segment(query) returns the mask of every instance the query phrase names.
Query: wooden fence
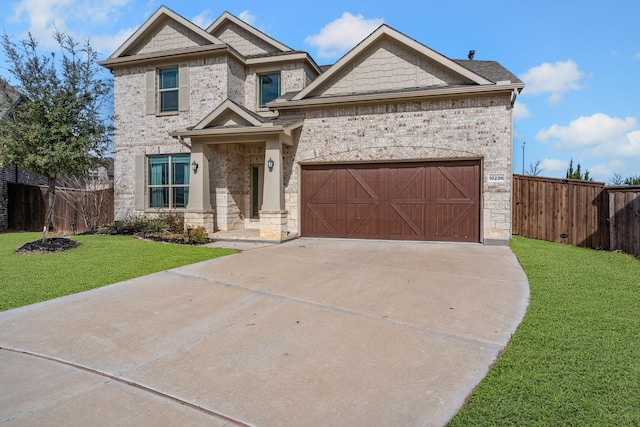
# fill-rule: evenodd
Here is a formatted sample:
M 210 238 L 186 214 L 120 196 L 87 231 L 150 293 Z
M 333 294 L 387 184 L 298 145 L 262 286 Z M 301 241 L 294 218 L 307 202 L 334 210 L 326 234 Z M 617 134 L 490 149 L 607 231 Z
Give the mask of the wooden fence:
M 640 256 L 640 186 L 626 187 L 607 187 L 609 203 L 610 241 L 610 250 L 618 250 L 638 256 Z
M 606 187 L 604 183 L 513 175 L 513 199 L 512 220 L 513 234 L 544 240 L 597 249 L 618 250 L 640 256 L 640 187 Z
M 48 191 L 46 186 L 36 186 L 8 183 L 8 228 L 13 230 L 36 231 L 41 231 L 45 221 Z M 88 231 L 82 215 L 74 205 L 67 198 L 61 197 L 61 191 L 74 192 L 85 192 L 89 190 L 68 189 L 64 190 L 57 188 L 52 220 L 54 232 L 69 233 L 73 231 L 73 223 L 77 233 Z M 99 225 L 114 222 L 114 208 L 113 189 L 109 188 L 96 191 L 103 193 L 98 195 L 106 198 L 106 202 L 100 213 Z

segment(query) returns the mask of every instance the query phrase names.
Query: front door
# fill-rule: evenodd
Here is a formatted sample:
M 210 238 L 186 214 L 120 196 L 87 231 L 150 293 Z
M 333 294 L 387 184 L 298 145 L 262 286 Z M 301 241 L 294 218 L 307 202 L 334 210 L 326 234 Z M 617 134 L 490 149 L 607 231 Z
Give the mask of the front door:
M 250 204 L 251 208 L 251 212 L 250 219 L 259 219 L 259 212 L 261 209 L 263 201 L 264 175 L 264 165 L 251 165 L 251 199 Z

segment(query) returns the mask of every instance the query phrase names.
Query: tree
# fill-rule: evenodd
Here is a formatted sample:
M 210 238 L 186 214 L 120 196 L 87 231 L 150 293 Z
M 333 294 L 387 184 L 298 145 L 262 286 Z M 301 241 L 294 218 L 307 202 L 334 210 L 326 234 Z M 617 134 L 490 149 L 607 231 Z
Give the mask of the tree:
M 614 173 L 613 177 L 611 179 L 611 184 L 614 185 L 631 185 L 633 186 L 640 185 L 640 175 L 636 176 L 630 176 L 623 178 L 621 174 L 617 173 Z
M 96 65 L 97 54 L 88 41 L 82 46 L 68 34 L 56 31 L 54 37 L 60 48 L 60 56 L 53 53 L 49 56 L 39 54 L 37 50 L 38 44 L 31 34 L 24 40 L 14 44 L 6 33 L 2 35 L 2 46 L 6 55 L 10 73 L 17 81 L 15 87 L 23 97 L 23 101 L 13 107 L 8 116 L 0 122 L 0 166 L 14 164 L 21 168 L 45 176 L 48 181 L 48 202 L 43 234 L 45 240 L 50 225 L 55 200 L 56 180 L 63 178 L 87 175 L 89 170 L 97 168 L 101 163 L 101 159 L 108 148 L 113 127 L 101 115 L 101 110 L 111 93 L 111 82 L 100 77 L 101 69 Z
M 541 164 L 541 159 L 537 159 L 535 163 L 530 163 L 529 168 L 527 172 L 527 175 L 534 176 L 538 176 L 545 170 L 540 166 Z
M 585 169 L 584 175 L 581 170 L 581 166 L 578 162 L 576 169 L 574 171 L 573 165 L 573 161 L 571 158 L 569 168 L 567 169 L 566 176 L 567 179 L 571 179 L 587 181 L 594 181 L 589 175 L 589 171 Z

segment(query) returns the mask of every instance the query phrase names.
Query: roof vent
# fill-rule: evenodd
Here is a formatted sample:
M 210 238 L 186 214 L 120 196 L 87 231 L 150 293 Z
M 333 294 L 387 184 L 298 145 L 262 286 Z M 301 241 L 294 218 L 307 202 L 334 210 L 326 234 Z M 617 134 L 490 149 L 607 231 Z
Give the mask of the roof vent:
M 474 59 L 475 51 L 476 50 L 470 50 L 468 54 L 468 58 L 469 60 L 473 60 Z

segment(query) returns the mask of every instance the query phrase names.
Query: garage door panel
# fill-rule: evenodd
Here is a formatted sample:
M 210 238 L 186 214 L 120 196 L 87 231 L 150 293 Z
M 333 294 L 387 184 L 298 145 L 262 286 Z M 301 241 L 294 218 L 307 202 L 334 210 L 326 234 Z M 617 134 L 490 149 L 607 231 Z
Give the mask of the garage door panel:
M 308 231 L 319 237 L 331 237 L 335 235 L 339 232 L 339 219 L 336 205 L 333 203 L 329 204 L 317 203 L 308 204 L 304 212 L 307 225 Z
M 301 231 L 303 236 L 371 238 L 384 239 L 463 241 L 479 242 L 480 182 L 479 161 L 452 161 L 403 164 L 366 165 L 329 165 L 302 167 L 302 218 Z
M 374 202 L 372 203 L 351 203 L 346 205 L 347 215 L 346 233 L 347 237 L 377 238 L 381 238 L 382 234 L 380 207 L 380 203 Z
M 473 231 L 476 224 L 470 212 L 473 208 L 475 204 L 468 203 L 455 203 L 447 204 L 441 203 L 436 206 L 435 236 L 433 240 L 456 241 L 468 241 L 469 237 L 473 235 Z
M 391 202 L 390 205 L 391 210 L 388 221 L 389 227 L 390 239 L 424 240 L 425 232 L 425 219 L 426 213 L 425 205 L 423 200 L 419 200 L 413 202 L 409 201 L 401 202 Z

